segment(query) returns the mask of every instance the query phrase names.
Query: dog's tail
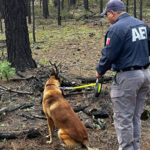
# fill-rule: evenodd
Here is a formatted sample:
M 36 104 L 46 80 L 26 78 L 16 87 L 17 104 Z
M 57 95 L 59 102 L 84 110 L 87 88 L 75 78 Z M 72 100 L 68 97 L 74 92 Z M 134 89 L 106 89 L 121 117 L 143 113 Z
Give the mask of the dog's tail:
M 84 140 L 83 144 L 87 149 L 88 150 L 99 150 L 96 148 L 91 148 L 89 145 L 89 141 L 88 140 Z
M 99 150 L 97 148 L 85 147 L 89 150 Z

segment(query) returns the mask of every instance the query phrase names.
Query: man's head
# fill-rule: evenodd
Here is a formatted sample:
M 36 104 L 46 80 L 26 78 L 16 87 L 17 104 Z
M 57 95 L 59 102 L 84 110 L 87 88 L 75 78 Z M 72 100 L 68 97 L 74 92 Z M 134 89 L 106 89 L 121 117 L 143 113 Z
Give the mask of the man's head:
M 120 15 L 125 12 L 125 8 L 126 10 L 124 3 L 120 0 L 110 0 L 106 5 L 106 9 L 101 13 L 101 17 L 102 16 L 106 15 L 108 20 L 112 25 Z

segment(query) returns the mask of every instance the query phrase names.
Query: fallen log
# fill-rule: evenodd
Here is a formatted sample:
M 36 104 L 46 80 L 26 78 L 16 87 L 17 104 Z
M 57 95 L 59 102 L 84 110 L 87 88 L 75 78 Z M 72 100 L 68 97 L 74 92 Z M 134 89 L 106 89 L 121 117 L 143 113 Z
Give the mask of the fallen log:
M 4 113 L 6 113 L 14 111 L 18 109 L 24 109 L 29 108 L 34 106 L 34 104 L 33 103 L 27 104 L 29 103 L 23 103 L 25 104 L 21 104 L 14 107 L 8 108 L 10 107 L 5 107 L 1 109 L 0 110 L 0 115 Z
M 0 85 L 0 89 L 5 91 L 12 92 L 20 94 L 25 94 L 32 95 L 33 93 L 32 92 L 22 91 L 12 90 L 14 89 L 3 87 L 5 86 Z
M 75 112 L 79 112 L 84 110 L 84 109 L 88 107 L 89 106 L 74 106 L 73 109 Z
M 46 120 L 46 117 L 33 114 L 25 115 L 27 114 L 20 114 L 19 116 L 29 119 L 33 120 L 36 119 L 41 119 Z
M 16 139 L 17 137 L 15 133 L 11 133 L 5 132 L 7 133 L 3 132 L 0 132 L 0 140 L 5 139 Z
M 28 77 L 16 78 L 11 79 L 11 81 L 15 81 L 28 80 L 36 78 L 33 76 L 30 76 Z
M 20 138 L 24 138 L 25 137 L 31 139 L 31 138 L 35 138 L 39 136 L 41 136 L 41 134 L 39 130 L 35 128 L 32 128 L 28 130 L 18 131 L 4 131 L 0 132 L 0 140 L 5 139 L 15 139 L 19 137 Z

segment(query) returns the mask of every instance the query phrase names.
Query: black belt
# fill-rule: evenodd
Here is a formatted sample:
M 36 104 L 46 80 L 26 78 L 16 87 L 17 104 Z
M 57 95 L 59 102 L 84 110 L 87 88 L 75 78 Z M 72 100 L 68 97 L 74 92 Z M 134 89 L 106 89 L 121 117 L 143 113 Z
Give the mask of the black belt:
M 123 72 L 127 71 L 140 70 L 147 69 L 149 65 L 149 64 L 145 66 L 137 66 L 129 67 L 122 69 L 116 71 L 118 72 Z

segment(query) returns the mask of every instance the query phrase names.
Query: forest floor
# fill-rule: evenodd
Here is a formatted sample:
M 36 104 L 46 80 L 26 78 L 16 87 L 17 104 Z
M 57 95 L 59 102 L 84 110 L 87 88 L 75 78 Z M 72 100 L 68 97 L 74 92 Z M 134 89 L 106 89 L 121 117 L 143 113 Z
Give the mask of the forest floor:
M 61 63 L 62 65 L 61 71 L 69 81 L 77 83 L 81 85 L 83 84 L 79 78 L 79 77 L 86 78 L 95 78 L 95 67 L 98 62 L 101 55 L 100 51 L 103 46 L 104 37 L 107 27 L 108 26 L 102 26 L 103 22 L 105 25 L 105 20 L 102 21 L 98 19 L 90 20 L 63 22 L 61 27 L 58 27 L 55 22 L 48 20 L 37 21 L 36 37 L 37 42 L 31 45 L 33 59 L 37 62 L 38 67 L 32 70 L 20 73 L 25 77 L 15 76 L 9 82 L 0 80 L 0 86 L 6 87 L 16 91 L 16 92 L 0 88 L 0 150 L 64 150 L 57 136 L 57 130 L 54 134 L 54 142 L 50 145 L 46 144 L 48 132 L 47 121 L 46 123 L 45 117 L 42 111 L 42 98 L 44 85 L 50 74 L 49 69 L 50 67 L 49 60 L 56 63 Z M 81 92 L 77 92 L 73 95 L 74 91 L 66 93 L 66 98 L 74 108 L 86 106 L 83 110 L 76 112 L 85 125 L 86 123 L 91 146 L 99 149 L 100 150 L 117 150 L 118 146 L 117 140 L 112 117 L 112 106 L 109 93 L 111 86 L 111 81 L 103 84 L 102 92 L 98 98 L 94 98 L 94 91 L 85 89 Z M 150 118 L 142 121 L 142 129 L 141 150 L 150 150 Z M 103 111 L 106 115 L 105 117 L 101 117 L 96 120 L 100 120 L 101 124 L 97 124 L 99 123 L 93 118 L 92 111 Z M 150 94 L 147 98 L 145 105 L 145 109 L 150 108 Z M 108 71 L 105 76 L 108 77 L 114 75 L 114 72 Z M 30 30 L 31 28 L 29 25 L 29 33 L 32 34 Z M 30 35 L 30 39 L 32 42 L 32 38 Z M 19 91 L 23 93 L 16 93 Z M 100 125 L 104 125 L 104 128 Z

